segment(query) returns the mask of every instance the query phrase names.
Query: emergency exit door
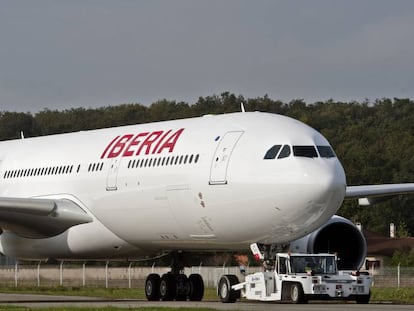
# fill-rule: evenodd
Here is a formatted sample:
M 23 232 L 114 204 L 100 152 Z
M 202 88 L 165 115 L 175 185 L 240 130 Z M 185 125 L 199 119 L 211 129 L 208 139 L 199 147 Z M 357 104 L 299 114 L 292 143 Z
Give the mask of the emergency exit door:
M 117 190 L 117 184 L 118 172 L 121 161 L 122 158 L 115 158 L 111 160 L 110 165 L 108 170 L 107 179 L 106 190 L 109 191 L 113 191 Z
M 214 154 L 212 161 L 210 173 L 210 179 L 209 183 L 212 185 L 225 184 L 227 183 L 227 171 L 232 153 L 238 141 L 243 133 L 243 131 L 232 131 L 225 134 L 220 141 L 218 146 Z

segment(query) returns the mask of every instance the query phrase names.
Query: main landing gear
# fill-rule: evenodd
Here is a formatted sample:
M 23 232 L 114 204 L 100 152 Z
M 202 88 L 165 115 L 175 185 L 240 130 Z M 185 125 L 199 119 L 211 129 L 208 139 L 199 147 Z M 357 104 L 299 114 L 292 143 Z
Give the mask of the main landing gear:
M 182 253 L 173 253 L 172 267 L 172 271 L 161 276 L 157 274 L 150 274 L 147 278 L 145 284 L 145 293 L 148 301 L 159 301 L 157 300 L 169 301 L 175 300 L 180 301 L 190 300 L 191 301 L 201 301 L 204 294 L 204 283 L 200 274 L 191 274 L 188 278 L 183 272 L 182 260 L 181 259 Z

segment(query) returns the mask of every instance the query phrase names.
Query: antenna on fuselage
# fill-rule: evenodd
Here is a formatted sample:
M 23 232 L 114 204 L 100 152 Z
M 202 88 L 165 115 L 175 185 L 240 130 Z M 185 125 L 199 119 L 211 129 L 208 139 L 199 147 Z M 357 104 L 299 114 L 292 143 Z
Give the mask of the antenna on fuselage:
M 20 134 L 21 139 L 23 140 L 25 138 L 24 135 L 23 131 L 21 131 Z
M 244 103 L 242 101 L 241 103 L 241 112 L 244 113 L 245 111 Z

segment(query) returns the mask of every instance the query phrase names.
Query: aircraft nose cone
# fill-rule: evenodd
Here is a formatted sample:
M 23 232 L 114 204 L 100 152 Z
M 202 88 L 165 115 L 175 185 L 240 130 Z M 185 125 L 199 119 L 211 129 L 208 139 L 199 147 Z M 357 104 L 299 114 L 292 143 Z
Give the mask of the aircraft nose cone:
M 308 165 L 304 170 L 304 177 L 311 186 L 314 185 L 316 189 L 315 190 L 319 189 L 323 193 L 331 191 L 343 190 L 345 194 L 346 183 L 345 178 L 345 174 L 342 167 L 337 160 L 332 163 L 319 161 L 320 162 L 315 161 L 312 165 Z
M 327 161 L 321 160 L 323 161 L 314 161 L 314 163 L 308 163 L 304 169 L 303 183 L 304 195 L 306 198 L 306 213 L 308 216 L 307 222 L 316 224 L 311 227 L 316 227 L 322 224 L 337 212 L 344 198 L 346 189 L 346 180 L 344 171 L 338 160 Z
M 282 241 L 290 241 L 310 233 L 330 219 L 337 211 L 341 205 L 345 195 L 346 185 L 345 174 L 341 165 L 337 159 L 321 159 L 295 158 L 295 162 L 296 166 L 290 166 L 284 175 L 280 175 L 279 181 L 283 181 L 277 184 L 276 199 L 277 197 L 277 208 L 274 208 L 268 215 L 273 215 L 272 221 L 270 238 L 264 242 L 276 243 Z

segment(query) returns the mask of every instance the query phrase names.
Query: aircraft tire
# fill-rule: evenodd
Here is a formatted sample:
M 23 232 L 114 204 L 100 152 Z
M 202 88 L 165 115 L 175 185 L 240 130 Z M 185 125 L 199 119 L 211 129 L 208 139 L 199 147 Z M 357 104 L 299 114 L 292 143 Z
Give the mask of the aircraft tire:
M 189 300 L 192 301 L 201 301 L 204 295 L 204 283 L 202 278 L 200 274 L 191 274 L 188 279 L 189 281 L 189 289 L 190 287 L 189 294 Z
M 159 288 L 160 296 L 161 300 L 166 301 L 171 301 L 175 298 L 176 294 L 176 281 L 174 275 L 170 273 L 169 273 L 162 275 L 160 282 Z
M 147 278 L 145 284 L 145 294 L 148 301 L 158 301 L 160 298 L 160 291 L 159 293 L 160 285 L 160 276 L 157 274 L 149 274 Z
M 188 296 L 189 296 L 190 288 L 189 281 L 186 275 L 184 274 L 176 274 L 175 276 L 174 274 L 176 285 L 176 293 L 174 298 L 178 301 L 186 301 Z

